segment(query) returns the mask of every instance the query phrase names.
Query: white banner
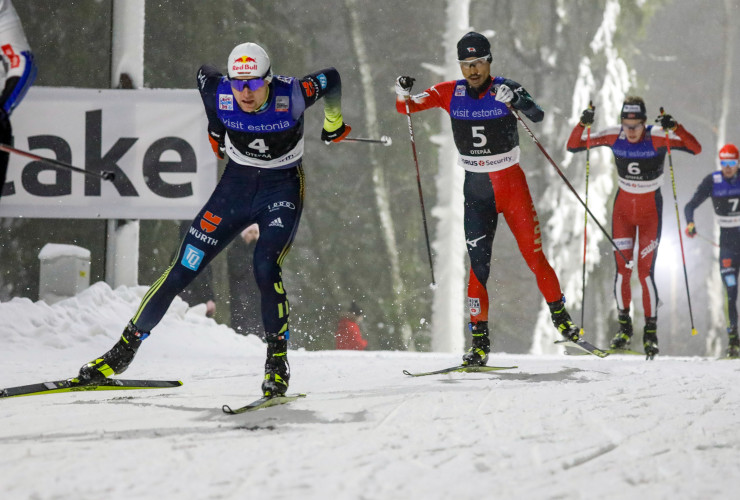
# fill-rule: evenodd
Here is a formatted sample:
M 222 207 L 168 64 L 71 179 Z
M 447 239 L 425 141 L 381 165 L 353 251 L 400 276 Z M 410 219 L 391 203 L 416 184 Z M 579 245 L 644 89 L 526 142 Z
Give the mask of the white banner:
M 207 121 L 198 90 L 143 89 L 139 90 L 115 90 L 33 87 L 11 117 L 16 148 L 94 172 L 111 171 L 116 175 L 113 182 L 52 167 L 11 153 L 7 178 L 0 203 L 0 217 L 139 219 L 189 219 L 194 217 L 213 191 L 217 180 L 217 161 L 207 139 Z

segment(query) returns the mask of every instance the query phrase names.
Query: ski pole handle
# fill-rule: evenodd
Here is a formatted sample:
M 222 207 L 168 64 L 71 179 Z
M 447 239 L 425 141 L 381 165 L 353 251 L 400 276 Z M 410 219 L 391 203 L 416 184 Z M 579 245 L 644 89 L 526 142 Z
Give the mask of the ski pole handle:
M 392 141 L 391 137 L 383 135 L 379 139 L 356 137 L 346 137 L 340 142 L 352 142 L 363 143 L 380 144 L 384 146 L 388 146 L 392 145 Z
M 90 176 L 100 178 L 104 180 L 112 181 L 116 178 L 114 172 L 109 171 L 93 172 L 53 159 L 42 157 L 26 151 L 21 150 L 5 144 L 0 143 L 0 150 L 8 153 L 12 153 L 17 155 L 22 156 L 38 161 L 43 162 L 55 167 L 64 169 Z

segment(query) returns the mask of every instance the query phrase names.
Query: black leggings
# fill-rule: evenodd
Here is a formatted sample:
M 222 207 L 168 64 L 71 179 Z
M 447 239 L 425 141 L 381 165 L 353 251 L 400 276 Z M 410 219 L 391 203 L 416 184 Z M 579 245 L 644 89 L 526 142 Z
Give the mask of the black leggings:
M 719 262 L 720 271 L 725 291 L 725 309 L 728 331 L 737 329 L 738 325 L 737 298 L 738 300 L 738 274 L 740 267 L 740 228 L 721 228 Z
M 265 331 L 269 333 L 284 333 L 288 331 L 289 305 L 282 281 L 281 267 L 295 236 L 299 223 L 303 204 L 304 178 L 302 167 L 277 170 L 241 166 L 230 162 L 211 197 L 193 221 L 171 265 L 149 289 L 132 321 L 140 331 L 148 332 L 161 320 L 174 297 L 182 291 L 235 236 L 252 223 L 259 224 L 260 234 L 254 253 L 254 274 L 260 291 L 262 318 Z

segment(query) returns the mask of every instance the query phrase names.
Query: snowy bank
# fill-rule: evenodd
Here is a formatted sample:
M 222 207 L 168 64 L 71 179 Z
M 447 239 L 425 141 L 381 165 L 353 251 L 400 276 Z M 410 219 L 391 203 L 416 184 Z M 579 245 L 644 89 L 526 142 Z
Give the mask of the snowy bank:
M 487 374 L 457 374 L 417 378 L 404 377 L 401 370 L 424 371 L 458 363 L 459 355 L 392 352 L 290 352 L 292 367 L 291 391 L 308 393 L 308 397 L 292 404 L 237 416 L 222 414 L 221 404 L 240 405 L 258 397 L 265 349 L 258 341 L 241 337 L 177 300 L 126 373 L 131 378 L 178 378 L 185 383 L 180 389 L 62 394 L 0 400 L 0 490 L 4 499 L 129 498 L 228 499 L 447 499 L 451 498 L 686 499 L 731 498 L 740 459 L 737 424 L 740 414 L 739 361 L 661 357 L 650 363 L 639 357 L 492 355 L 491 365 L 519 365 L 517 369 Z M 81 295 L 51 306 L 20 299 L 0 304 L 0 387 L 70 376 L 84 362 L 110 348 L 145 291 L 145 287 L 112 289 L 98 283 Z

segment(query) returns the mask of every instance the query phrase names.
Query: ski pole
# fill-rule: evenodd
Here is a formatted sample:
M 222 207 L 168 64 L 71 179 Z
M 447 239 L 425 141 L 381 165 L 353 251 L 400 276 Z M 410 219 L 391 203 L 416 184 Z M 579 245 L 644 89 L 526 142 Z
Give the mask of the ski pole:
M 678 231 L 684 274 L 691 325 L 691 336 L 696 335 L 697 331 L 694 325 L 689 286 L 686 263 L 682 237 L 682 233 L 680 220 L 679 209 L 677 201 L 677 195 L 670 143 L 669 135 L 669 131 L 665 130 L 667 154 L 668 155 L 670 171 L 674 202 L 677 220 Z M 660 107 L 660 114 L 662 117 L 665 113 L 663 107 Z
M 410 137 L 410 141 L 415 165 L 418 190 L 421 208 L 425 236 L 430 268 L 432 283 L 432 285 L 436 285 L 434 273 L 430 243 L 422 189 L 419 166 L 412 121 L 409 104 L 409 99 L 408 95 L 405 99 L 405 107 Z
M 9 153 L 11 153 L 26 157 L 34 160 L 43 162 L 55 167 L 69 170 L 105 180 L 113 181 L 115 177 L 114 172 L 106 171 L 96 172 L 90 171 L 53 159 L 42 157 L 26 151 L 20 150 L 2 143 L 0 143 L 0 150 Z
M 619 249 L 611 236 L 607 232 L 578 194 L 562 171 L 541 144 L 531 130 L 522 119 L 515 108 L 508 106 L 511 111 L 549 162 L 555 169 L 570 190 L 585 209 L 587 213 L 597 225 L 612 245 L 617 253 L 621 256 L 625 263 L 627 268 L 632 268 L 634 264 L 633 261 L 627 259 L 623 252 Z
M 707 242 L 715 247 L 719 248 L 721 246 L 713 240 L 697 232 L 696 235 L 703 240 Z
M 341 142 L 356 142 L 377 144 L 381 144 L 385 146 L 389 146 L 392 145 L 392 139 L 388 136 L 381 136 L 380 139 L 365 138 L 355 137 L 348 137 L 344 138 Z
M 588 211 L 584 211 L 584 243 L 583 252 L 582 275 L 582 296 L 581 319 L 581 337 L 584 333 L 583 329 L 585 310 L 585 297 L 586 275 L 587 240 L 587 233 Z M 586 156 L 585 196 L 584 197 L 586 208 L 588 205 L 588 194 L 590 165 L 590 145 L 591 125 L 590 123 L 587 127 Z M 589 101 L 589 109 L 593 109 L 593 103 Z

